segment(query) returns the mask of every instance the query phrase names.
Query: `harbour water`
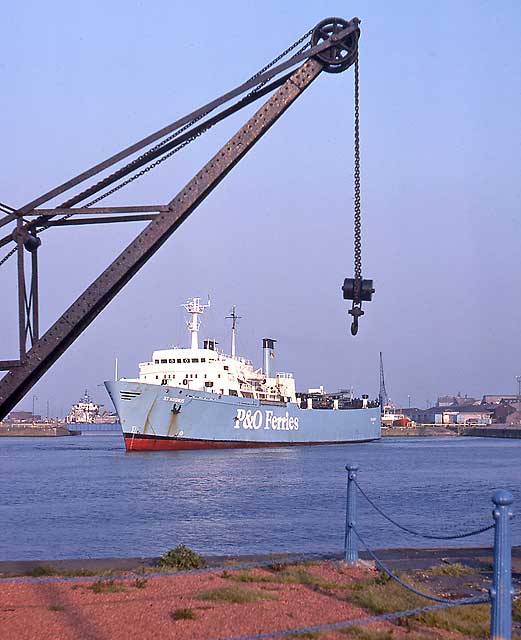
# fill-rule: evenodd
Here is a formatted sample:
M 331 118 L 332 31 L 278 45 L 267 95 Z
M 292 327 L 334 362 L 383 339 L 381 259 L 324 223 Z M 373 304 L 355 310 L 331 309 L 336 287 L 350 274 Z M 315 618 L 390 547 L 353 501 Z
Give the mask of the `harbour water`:
M 57 438 L 1 438 L 0 443 L 0 560 L 102 557 L 155 556 L 182 542 L 204 554 L 237 554 L 283 552 L 334 552 L 342 549 L 345 512 L 346 462 L 360 464 L 359 480 L 369 495 L 388 513 L 407 526 L 427 532 L 457 533 L 491 523 L 491 496 L 495 488 L 504 487 L 513 490 L 515 511 L 521 510 L 521 440 L 466 438 L 391 438 L 370 444 L 264 449 L 126 453 L 121 435 L 110 434 Z M 373 548 L 436 545 L 401 533 L 381 518 L 359 498 L 359 527 Z M 453 541 L 448 544 L 489 545 L 492 540 L 492 531 L 475 538 Z M 521 522 L 513 518 L 513 543 L 521 545 Z

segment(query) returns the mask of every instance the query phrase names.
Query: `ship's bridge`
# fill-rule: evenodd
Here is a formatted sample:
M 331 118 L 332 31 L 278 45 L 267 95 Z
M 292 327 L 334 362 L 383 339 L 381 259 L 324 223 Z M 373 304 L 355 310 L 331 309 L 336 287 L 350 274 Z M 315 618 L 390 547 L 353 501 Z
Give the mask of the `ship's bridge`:
M 187 325 L 192 337 L 191 348 L 181 348 L 175 347 L 154 351 L 151 361 L 139 363 L 139 377 L 137 381 L 149 384 L 163 385 L 227 395 L 279 402 L 296 402 L 295 382 L 291 373 L 277 373 L 272 378 L 269 373 L 268 350 L 265 346 L 265 369 L 255 369 L 251 361 L 235 355 L 235 323 L 238 318 L 234 306 L 231 318 L 235 321 L 232 330 L 232 355 L 230 356 L 217 349 L 217 341 L 208 339 L 204 340 L 204 348 L 198 348 L 198 333 L 200 326 L 199 317 L 209 305 L 200 305 L 200 298 L 192 298 L 183 306 L 192 316 Z M 274 341 L 270 339 L 264 339 L 270 343 L 272 348 Z M 275 355 L 270 351 L 270 358 Z
M 214 349 L 171 348 L 155 351 L 151 361 L 139 363 L 139 381 L 150 384 L 165 385 L 228 395 L 272 400 L 296 402 L 295 383 L 291 373 L 276 373 L 274 378 L 267 378 L 261 369 L 254 369 L 251 361 L 237 356 L 231 357 Z

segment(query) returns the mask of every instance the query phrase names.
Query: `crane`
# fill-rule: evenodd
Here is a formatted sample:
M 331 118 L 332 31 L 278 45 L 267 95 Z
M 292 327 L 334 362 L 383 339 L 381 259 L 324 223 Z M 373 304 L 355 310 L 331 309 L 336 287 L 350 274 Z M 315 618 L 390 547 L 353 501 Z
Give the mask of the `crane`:
M 379 396 L 381 411 L 383 412 L 385 406 L 389 404 L 389 396 L 388 396 L 385 384 L 384 372 L 383 359 L 383 355 L 381 351 L 379 355 L 380 359 L 380 383 Z
M 266 66 L 241 85 L 171 123 L 16 209 L 0 203 L 0 227 L 10 224 L 15 227 L 0 240 L 0 247 L 15 244 L 0 261 L 0 265 L 12 256 L 17 255 L 19 354 L 17 360 L 0 360 L 0 370 L 8 371 L 0 381 L 0 420 L 4 417 L 78 337 L 139 270 L 156 252 L 280 117 L 324 71 L 331 73 L 343 72 L 358 61 L 359 18 L 347 20 L 337 17 L 324 19 Z M 42 232 L 57 226 L 103 224 L 146 220 L 150 222 L 123 251 L 41 336 L 39 329 L 38 262 Z M 106 197 L 140 177 L 196 139 L 222 120 L 274 91 L 275 92 L 246 123 L 169 202 L 162 204 L 115 206 L 95 206 Z M 362 280 L 359 251 L 353 280 L 346 279 L 342 288 L 345 299 L 353 300 L 353 322 L 358 328 L 362 300 L 371 300 L 372 281 Z M 41 208 L 44 204 L 83 184 L 83 189 L 54 208 Z M 93 183 L 84 183 L 124 161 L 128 162 Z M 355 254 L 360 236 L 355 214 Z M 31 267 L 26 269 L 26 253 Z

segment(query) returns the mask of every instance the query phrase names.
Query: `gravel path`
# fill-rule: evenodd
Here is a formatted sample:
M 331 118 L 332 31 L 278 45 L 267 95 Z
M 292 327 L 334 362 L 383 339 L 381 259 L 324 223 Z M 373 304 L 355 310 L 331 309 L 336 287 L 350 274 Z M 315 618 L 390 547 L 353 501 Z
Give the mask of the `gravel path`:
M 323 562 L 315 565 L 300 566 L 301 571 L 314 579 L 301 582 L 277 581 L 277 571 L 269 569 L 254 569 L 248 573 L 256 579 L 247 582 L 239 581 L 240 572 L 231 570 L 188 575 L 152 577 L 139 576 L 100 580 L 85 578 L 78 580 L 36 580 L 24 582 L 6 579 L 0 580 L 0 635 L 3 640 L 109 640 L 123 639 L 156 640 L 164 638 L 179 640 L 219 640 L 250 634 L 298 628 L 364 617 L 371 614 L 341 599 L 346 586 L 375 574 L 371 568 L 349 567 L 337 562 Z M 260 597 L 256 602 L 234 603 L 201 598 L 201 593 L 225 587 L 225 599 L 234 593 L 240 597 Z M 390 638 L 411 638 L 406 629 L 387 623 L 373 623 L 364 629 L 389 633 Z M 461 635 L 426 630 L 413 637 L 426 639 L 445 638 L 463 639 Z M 316 636 L 323 640 L 357 637 L 339 632 L 327 632 Z

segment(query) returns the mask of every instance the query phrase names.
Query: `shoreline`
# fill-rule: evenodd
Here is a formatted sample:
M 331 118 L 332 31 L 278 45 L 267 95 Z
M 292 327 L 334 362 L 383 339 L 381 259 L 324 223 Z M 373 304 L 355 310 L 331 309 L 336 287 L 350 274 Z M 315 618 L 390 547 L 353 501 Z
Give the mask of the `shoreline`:
M 52 575 L 85 571 L 102 573 L 111 572 L 131 573 L 154 569 L 157 565 L 158 557 L 134 557 L 120 558 L 108 557 L 106 558 L 85 558 L 25 560 L 0 560 L 0 580 L 7 580 L 11 577 L 23 578 L 39 567 L 50 567 L 56 572 Z M 490 565 L 493 557 L 492 547 L 413 547 L 376 549 L 374 553 L 392 569 L 400 571 L 415 571 L 449 563 L 460 563 L 475 566 Z M 337 551 L 332 553 L 300 554 L 288 553 L 231 555 L 204 555 L 208 568 L 213 569 L 242 564 L 250 564 L 280 561 L 286 563 L 302 561 L 304 557 L 317 562 L 330 560 L 339 561 L 343 560 L 343 553 Z M 521 575 L 521 546 L 512 546 L 512 561 L 516 571 Z M 366 561 L 371 560 L 368 553 L 360 551 L 360 559 Z

